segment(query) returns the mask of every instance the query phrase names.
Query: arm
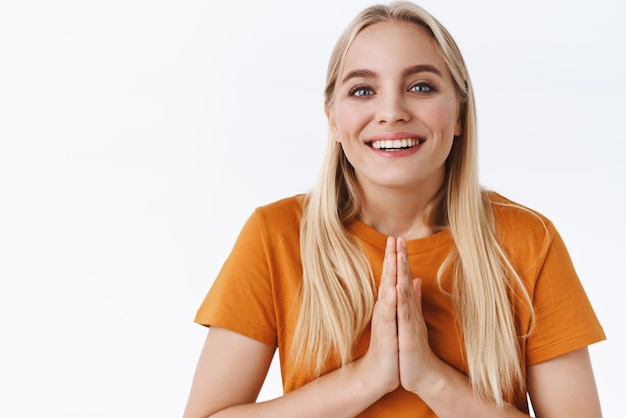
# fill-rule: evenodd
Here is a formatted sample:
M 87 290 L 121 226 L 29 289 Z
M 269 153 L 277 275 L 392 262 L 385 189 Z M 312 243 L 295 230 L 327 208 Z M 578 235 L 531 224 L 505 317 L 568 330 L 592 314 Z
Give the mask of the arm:
M 528 380 L 529 392 L 533 408 L 538 418 L 568 417 L 575 418 L 598 418 L 602 416 L 600 403 L 588 351 L 586 347 L 544 362 L 530 366 L 528 370 Z
M 439 360 L 435 367 L 438 371 L 435 377 L 428 380 L 417 393 L 440 418 L 454 417 L 475 418 L 521 418 L 530 416 L 508 405 L 503 409 L 498 409 L 493 401 L 475 395 L 472 389 L 468 378 L 460 372 Z M 567 415 L 568 418 L 575 417 Z
M 497 409 L 494 402 L 475 396 L 467 377 L 436 357 L 428 345 L 427 330 L 422 314 L 421 303 L 421 281 L 412 279 L 405 251 L 404 240 L 400 238 L 396 247 L 398 262 L 397 288 L 398 292 L 398 327 L 400 370 L 401 383 L 404 388 L 420 396 L 440 418 L 452 417 L 511 418 L 529 416 L 511 407 L 501 410 Z M 599 400 L 587 349 L 586 347 L 528 368 L 527 380 L 533 408 L 538 418 L 554 418 L 558 417 L 579 418 L 596 418 L 601 417 Z
M 530 398 L 537 418 L 600 418 L 602 415 L 597 391 L 587 348 L 586 347 L 530 367 L 528 371 L 528 382 Z M 499 414 L 491 402 L 473 397 L 468 380 L 461 374 L 449 367 L 442 375 L 440 391 L 431 391 L 427 401 L 431 407 L 441 418 L 448 417 L 517 417 L 528 416 L 518 411 L 511 409 Z
M 274 348 L 234 332 L 215 327 L 211 328 L 198 363 L 184 417 L 188 418 L 207 417 L 223 418 L 232 417 L 321 417 L 353 417 L 372 404 L 385 394 L 399 387 L 398 356 L 396 325 L 396 294 L 395 290 L 396 272 L 395 252 L 389 251 L 387 255 L 378 300 L 374 308 L 370 346 L 367 353 L 361 358 L 341 368 L 329 373 L 294 391 L 270 401 L 259 403 L 255 402 L 274 354 Z
M 273 356 L 274 348 L 231 331 L 219 328 L 211 328 L 198 363 L 185 413 L 183 418 L 213 417 L 217 418 L 236 417 L 317 417 L 321 416 L 344 417 L 353 417 L 380 398 L 384 393 L 365 376 L 370 374 L 365 363 L 361 359 L 325 375 L 314 381 L 286 395 L 267 402 L 255 403 Z
M 406 252 L 406 240 L 399 238 L 396 245 L 397 259 L 397 306 L 400 376 L 401 384 L 406 390 L 416 394 L 441 418 L 475 417 L 479 418 L 528 418 L 528 415 L 512 407 L 498 409 L 493 401 L 475 395 L 468 378 L 464 375 L 438 358 L 432 351 L 428 342 L 427 328 L 422 314 L 421 295 L 421 280 L 412 278 Z
M 196 368 L 189 397 L 183 418 L 202 417 L 207 417 L 216 411 L 225 407 L 242 403 L 255 402 L 270 365 L 275 349 L 269 346 L 239 334 L 217 327 L 211 327 L 209 331 Z

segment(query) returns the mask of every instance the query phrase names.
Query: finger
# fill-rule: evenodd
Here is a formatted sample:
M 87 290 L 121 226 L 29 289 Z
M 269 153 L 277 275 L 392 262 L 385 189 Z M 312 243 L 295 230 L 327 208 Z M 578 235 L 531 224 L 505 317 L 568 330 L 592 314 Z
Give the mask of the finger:
M 412 283 L 413 293 L 413 298 L 416 304 L 416 306 L 420 313 L 422 312 L 422 280 L 417 278 L 413 279 Z
M 382 341 L 397 341 L 397 324 L 396 320 L 397 312 L 396 313 L 397 295 L 395 286 L 389 286 L 382 289 L 379 298 L 375 305 L 372 320 L 372 338 Z
M 383 297 L 383 310 L 382 315 L 385 322 L 392 322 L 395 324 L 396 320 L 397 293 L 394 286 L 388 286 L 385 290 Z M 395 326 L 394 326 L 392 330 L 395 335 L 397 330 Z
M 413 294 L 413 287 L 411 281 L 412 277 L 411 276 L 410 268 L 408 258 L 406 243 L 406 239 L 403 237 L 397 238 L 396 247 L 396 259 L 397 279 L 398 285 L 402 286 L 411 298 Z
M 421 286 L 422 282 L 421 279 L 413 279 L 410 286 L 411 290 L 410 293 L 406 287 L 397 284 L 397 304 L 398 326 L 400 327 L 400 321 L 404 321 L 409 322 L 418 319 L 422 320 L 422 297 Z
M 379 299 L 384 294 L 385 290 L 391 287 L 395 287 L 397 271 L 396 254 L 396 242 L 395 238 L 391 236 L 387 238 L 387 243 L 383 263 L 383 268 L 379 288 Z
M 374 309 L 371 326 L 372 328 L 372 335 L 382 336 L 386 340 L 395 335 L 397 331 L 396 322 L 396 297 L 397 299 L 395 288 L 391 287 L 383 289 L 380 295 Z
M 396 286 L 397 300 L 397 308 L 398 332 L 400 332 L 400 328 L 405 326 L 409 323 L 411 316 L 410 298 L 405 287 L 399 284 Z

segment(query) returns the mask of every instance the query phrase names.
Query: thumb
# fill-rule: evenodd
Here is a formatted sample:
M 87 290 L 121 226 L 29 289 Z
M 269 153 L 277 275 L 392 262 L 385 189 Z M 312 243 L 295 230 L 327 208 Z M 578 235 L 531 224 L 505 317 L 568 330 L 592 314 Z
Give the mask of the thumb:
M 413 286 L 413 293 L 414 299 L 416 303 L 420 310 L 422 309 L 422 292 L 421 288 L 422 284 L 422 280 L 418 278 L 414 278 L 412 282 Z

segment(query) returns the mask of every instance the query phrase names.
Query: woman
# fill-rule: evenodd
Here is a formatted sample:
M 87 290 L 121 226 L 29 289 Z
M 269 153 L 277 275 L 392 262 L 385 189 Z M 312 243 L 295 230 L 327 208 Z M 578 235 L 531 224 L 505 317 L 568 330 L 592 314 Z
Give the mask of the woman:
M 256 210 L 246 224 L 232 252 L 197 314 L 196 321 L 211 327 L 197 367 L 185 417 L 355 417 L 528 417 L 527 392 L 538 417 L 596 417 L 602 415 L 586 346 L 605 338 L 577 277 L 561 238 L 547 218 L 493 193 L 482 191 L 477 182 L 476 131 L 473 91 L 462 56 L 446 29 L 424 10 L 407 2 L 367 8 L 351 23 L 337 43 L 329 65 L 324 106 L 331 132 L 321 181 L 310 194 L 288 198 Z M 279 351 L 285 396 L 263 403 L 255 403 L 276 347 Z

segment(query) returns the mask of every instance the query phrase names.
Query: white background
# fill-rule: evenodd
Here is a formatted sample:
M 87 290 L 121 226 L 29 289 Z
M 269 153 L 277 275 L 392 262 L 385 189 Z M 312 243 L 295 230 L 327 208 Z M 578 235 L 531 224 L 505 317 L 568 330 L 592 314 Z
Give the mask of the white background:
M 322 97 L 326 63 L 335 40 L 347 22 L 370 1 L 123 1 L 93 2 L 60 0 L 56 1 L 3 1 L 0 5 L 0 417 L 180 417 L 206 330 L 192 322 L 196 310 L 229 251 L 245 219 L 255 207 L 292 194 L 309 191 L 317 177 L 326 133 Z M 626 225 L 624 102 L 626 96 L 625 3 L 620 1 L 425 1 L 421 3 L 445 24 L 461 46 L 473 78 L 478 102 L 482 183 L 549 216 L 561 232 L 609 339 L 591 349 L 605 417 L 626 417 L 623 393 L 625 338 L 624 268 Z M 277 397 L 281 388 L 274 369 L 261 398 Z

